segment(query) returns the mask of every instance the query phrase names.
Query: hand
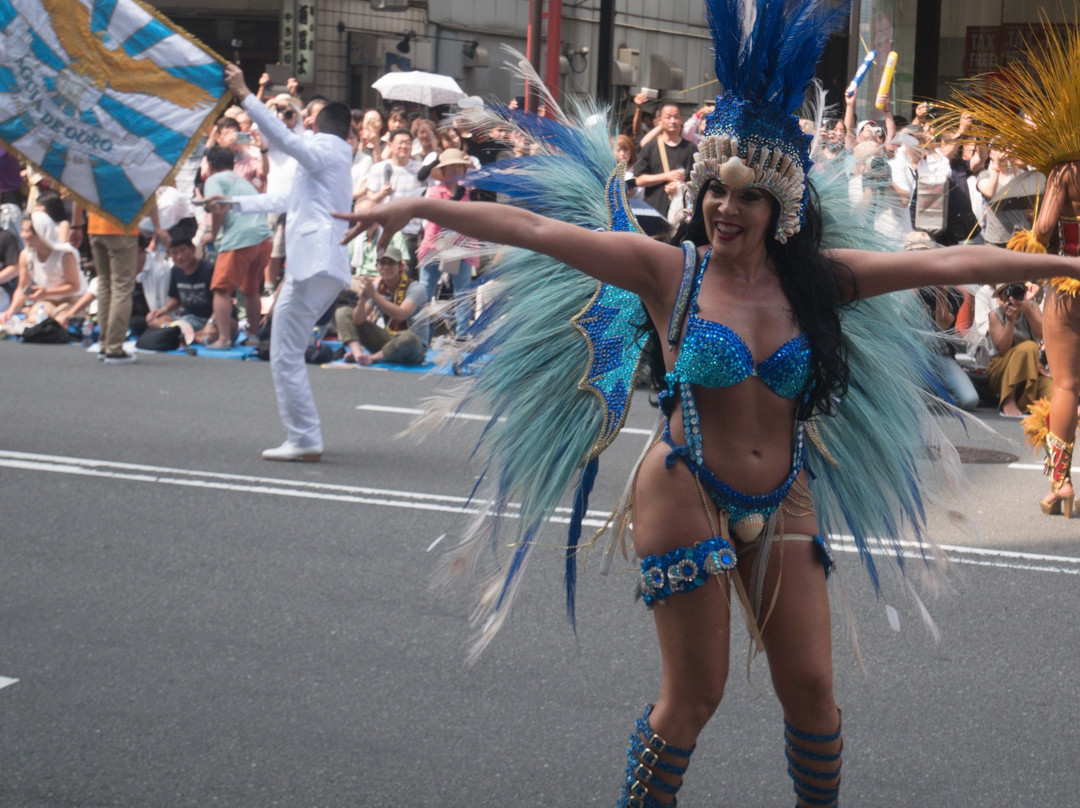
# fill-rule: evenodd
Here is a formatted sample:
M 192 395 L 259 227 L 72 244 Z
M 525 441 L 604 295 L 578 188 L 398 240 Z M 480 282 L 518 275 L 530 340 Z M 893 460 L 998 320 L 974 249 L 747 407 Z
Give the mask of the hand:
M 1002 310 L 1005 316 L 1006 320 L 1015 324 L 1020 315 L 1019 304 L 1014 299 L 1010 298 L 1003 303 Z
M 966 111 L 961 114 L 959 123 L 956 133 L 957 137 L 967 131 L 973 120 L 973 115 L 969 112 Z
M 376 246 L 377 250 L 384 250 L 389 244 L 391 237 L 405 226 L 414 216 L 413 210 L 418 198 L 409 198 L 397 200 L 356 213 L 348 212 L 333 212 L 331 216 L 354 224 L 342 238 L 342 245 L 347 243 L 375 224 L 381 225 L 383 229 Z
M 640 108 L 646 103 L 647 103 L 649 99 L 646 93 L 640 92 L 634 96 L 633 101 L 636 106 Z
M 28 301 L 36 302 L 44 297 L 46 291 L 45 287 L 37 285 L 32 285 L 29 292 L 25 295 Z
M 369 277 L 365 277 L 361 279 L 361 294 L 364 298 L 373 299 L 374 295 L 377 290 L 373 278 Z
M 244 79 L 243 73 L 239 67 L 234 64 L 226 64 L 224 71 L 224 77 L 227 88 L 241 101 L 249 95 L 250 91 L 247 86 Z
M 289 77 L 286 82 L 286 89 L 289 95 L 299 98 L 299 85 L 298 80 L 294 77 Z
M 271 83 L 271 78 L 269 74 L 264 71 L 260 76 L 258 83 L 260 88 L 264 88 Z
M 171 245 L 171 238 L 167 230 L 163 228 L 159 228 L 155 230 L 155 247 L 159 245 L 166 249 Z
M 680 168 L 678 169 L 674 169 L 668 172 L 667 177 L 668 181 L 674 183 L 680 183 L 685 181 L 686 177 L 686 173 L 685 169 Z
M 519 105 L 516 97 L 508 101 L 507 107 L 510 109 L 518 109 Z
M 225 196 L 219 195 L 213 195 L 206 198 L 206 209 L 209 213 L 214 214 L 227 213 L 232 207 L 232 203 L 226 200 Z

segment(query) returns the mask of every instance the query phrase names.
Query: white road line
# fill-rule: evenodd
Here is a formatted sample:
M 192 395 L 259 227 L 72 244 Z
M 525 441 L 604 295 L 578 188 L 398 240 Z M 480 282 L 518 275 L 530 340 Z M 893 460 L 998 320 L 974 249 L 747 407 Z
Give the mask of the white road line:
M 14 684 L 18 682 L 19 680 L 15 678 L 0 676 L 0 690 L 6 687 Z
M 231 474 L 69 457 L 7 451 L 0 450 L 0 467 L 36 471 L 116 479 L 128 481 L 273 495 L 454 513 L 476 514 L 483 511 L 489 503 L 481 498 L 470 501 L 465 497 L 291 480 L 278 478 Z M 588 510 L 583 525 L 596 528 L 604 525 L 608 511 Z M 560 507 L 551 521 L 568 525 L 571 508 Z M 519 507 L 516 503 L 509 503 L 502 516 L 516 517 Z
M 438 512 L 474 514 L 481 512 L 488 504 L 483 499 L 470 502 L 464 497 L 233 474 L 0 450 L 0 467 L 30 471 L 87 476 L 136 482 L 271 495 Z M 1073 575 L 1080 575 L 1080 557 L 1060 556 L 957 545 L 941 545 L 942 549 L 953 563 L 958 564 Z M 830 538 L 830 545 L 835 552 L 855 555 L 857 551 L 850 536 L 839 535 Z M 605 523 L 607 511 L 589 510 L 583 525 L 596 529 Z M 904 558 L 919 560 L 922 556 L 915 542 L 901 542 Z M 569 524 L 570 508 L 558 508 L 551 521 L 557 524 Z M 518 506 L 512 502 L 501 515 L 508 518 L 517 518 Z M 875 556 L 886 552 L 874 549 Z
M 376 405 L 365 404 L 356 406 L 356 410 L 413 416 L 423 415 L 424 411 L 419 409 Z M 467 413 L 449 413 L 445 416 L 451 419 L 480 421 L 485 422 L 489 420 L 490 416 Z M 652 430 L 628 427 L 624 427 L 620 430 L 620 434 L 651 436 Z
M 1036 470 L 1041 471 L 1045 468 L 1043 463 L 1034 464 L 1036 463 L 1027 463 L 1015 462 L 1008 465 L 1008 469 L 1027 470 Z

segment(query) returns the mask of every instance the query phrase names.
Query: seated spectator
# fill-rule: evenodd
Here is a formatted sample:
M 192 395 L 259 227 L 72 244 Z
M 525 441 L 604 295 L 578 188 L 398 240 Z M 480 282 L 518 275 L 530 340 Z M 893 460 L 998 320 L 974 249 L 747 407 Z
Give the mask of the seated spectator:
M 987 369 L 987 378 L 994 390 L 998 392 L 1000 414 L 1009 417 L 1021 418 L 1032 403 L 1041 398 L 1049 398 L 1052 391 L 1052 382 L 1044 367 L 1038 340 L 1042 340 L 1042 315 L 1035 298 L 1039 287 L 1020 283 L 998 285 L 994 294 L 998 306 L 990 313 L 989 322 L 992 354 Z
M 0 311 L 6 311 L 11 302 L 12 296 L 17 288 L 19 275 L 19 257 L 21 250 L 20 237 L 16 234 L 11 232 L 6 229 L 0 228 Z
M 223 213 L 213 213 L 211 226 L 217 253 L 212 283 L 214 319 L 218 329 L 217 341 L 206 344 L 208 348 L 221 350 L 230 348 L 236 335 L 232 327 L 233 296 L 238 288 L 242 292 L 248 319 L 254 330 L 261 318 L 261 299 L 260 290 L 265 268 L 270 258 L 272 246 L 272 232 L 263 213 L 241 213 L 233 208 Z M 212 172 L 204 184 L 207 197 L 220 196 L 231 199 L 258 194 L 255 186 L 232 171 L 233 155 L 228 149 L 214 148 L 206 153 Z
M 359 299 L 353 311 L 338 308 L 335 319 L 339 335 L 347 350 L 345 359 L 366 366 L 383 361 L 398 364 L 422 364 L 425 358 L 430 329 L 423 312 L 427 299 L 423 285 L 409 279 L 401 252 L 391 245 L 378 260 L 379 281 L 364 277 Z M 377 319 L 382 320 L 383 326 L 376 324 Z M 370 352 L 363 354 L 361 346 Z
M 57 235 L 56 242 L 61 243 L 69 243 L 71 232 L 71 223 L 61 195 L 54 191 L 45 191 L 38 195 L 33 209 L 47 213 L 57 226 Z
M 213 314 L 211 283 L 215 266 L 206 260 L 198 260 L 192 240 L 174 236 L 168 249 L 169 256 L 173 263 L 167 301 L 163 307 L 150 311 L 147 315 L 147 325 L 151 327 L 166 327 L 182 320 L 191 326 L 193 339 L 202 339 L 208 322 Z
M 966 411 L 972 411 L 978 406 L 979 396 L 971 380 L 955 360 L 959 338 L 955 330 L 957 315 L 964 300 L 964 293 L 956 287 L 937 287 L 919 288 L 920 296 L 932 320 L 940 339 L 934 344 L 935 352 L 930 358 L 954 405 Z M 905 237 L 905 251 L 931 249 L 936 246 L 927 234 L 914 230 Z
M 84 290 L 84 278 L 80 272 L 78 252 L 70 245 L 57 242 L 58 226 L 47 213 L 35 210 L 22 224 L 21 236 L 25 246 L 19 257 L 17 286 L 7 309 L 0 314 L 0 325 L 4 325 L 18 312 L 28 315 L 51 317 L 73 304 Z

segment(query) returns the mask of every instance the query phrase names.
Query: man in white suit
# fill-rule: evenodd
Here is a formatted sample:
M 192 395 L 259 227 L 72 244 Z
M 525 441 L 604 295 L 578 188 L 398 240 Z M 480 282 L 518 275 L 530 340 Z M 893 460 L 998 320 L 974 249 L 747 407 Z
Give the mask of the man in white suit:
M 349 108 L 337 102 L 326 105 L 317 117 L 314 134 L 301 135 L 288 128 L 247 88 L 240 68 L 230 64 L 225 67 L 225 83 L 238 99 L 267 143 L 296 159 L 298 166 L 290 191 L 223 200 L 208 199 L 208 210 L 226 210 L 230 204 L 243 213 L 286 212 L 286 271 L 274 306 L 270 351 L 271 368 L 281 418 L 287 431 L 287 439 L 279 446 L 262 452 L 263 459 L 318 461 L 323 453 L 323 438 L 304 359 L 310 336 L 319 317 L 333 304 L 342 288 L 349 283 L 351 271 L 346 248 L 341 242 L 348 224 L 329 215 L 334 210 L 350 210 L 352 202 L 351 172 L 352 151 L 346 139 L 351 121 Z

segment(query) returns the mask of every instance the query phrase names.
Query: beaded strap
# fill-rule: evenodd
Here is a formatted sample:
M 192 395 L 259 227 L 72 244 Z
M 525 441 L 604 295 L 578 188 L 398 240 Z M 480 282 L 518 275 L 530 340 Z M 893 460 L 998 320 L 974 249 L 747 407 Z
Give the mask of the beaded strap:
M 833 743 L 841 738 L 841 728 L 829 735 L 815 735 L 798 730 L 785 720 L 785 754 L 788 765 L 788 770 L 797 797 L 802 803 L 823 808 L 837 808 L 840 786 L 840 766 L 841 752 L 831 753 L 814 752 L 795 742 L 818 744 Z M 810 768 L 796 760 L 795 755 L 805 760 L 826 763 L 836 763 L 835 770 L 825 772 Z M 837 780 L 832 786 L 822 786 L 817 782 Z
M 616 808 L 667 808 L 677 805 L 677 800 L 663 804 L 653 796 L 654 791 L 674 796 L 681 786 L 674 786 L 657 777 L 654 770 L 659 770 L 678 777 L 685 773 L 693 748 L 686 749 L 673 746 L 664 741 L 651 727 L 648 718 L 653 708 L 650 703 L 636 723 L 635 730 L 631 735 L 627 755 L 628 763 L 622 795 Z M 662 753 L 687 760 L 685 765 L 679 766 L 660 759 Z
M 696 272 L 698 255 L 696 246 L 691 242 L 682 242 L 682 247 L 684 254 L 684 267 L 678 295 L 669 320 L 667 339 L 670 349 L 679 343 L 690 300 L 698 273 Z
M 709 575 L 717 575 L 735 568 L 738 562 L 735 551 L 726 539 L 717 536 L 689 547 L 676 548 L 662 555 L 650 555 L 641 561 L 641 574 L 636 591 L 650 609 L 656 602 L 663 600 L 671 594 L 689 592 L 703 585 Z

